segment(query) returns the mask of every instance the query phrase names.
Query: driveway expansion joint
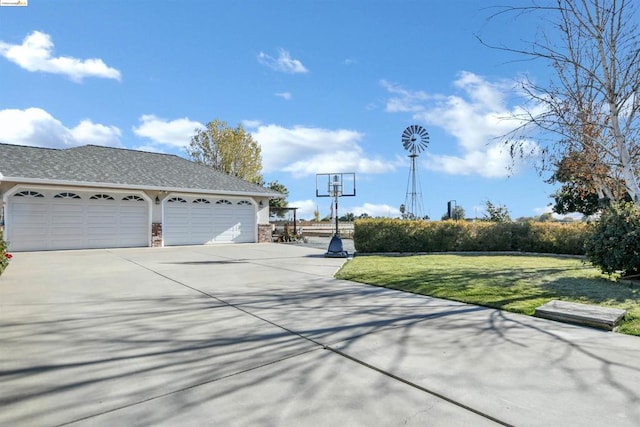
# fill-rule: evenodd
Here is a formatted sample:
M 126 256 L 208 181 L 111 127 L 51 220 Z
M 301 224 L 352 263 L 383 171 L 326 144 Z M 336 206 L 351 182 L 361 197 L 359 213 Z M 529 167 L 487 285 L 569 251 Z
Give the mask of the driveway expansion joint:
M 124 259 L 177 284 L 202 294 L 219 302 L 225 305 L 266 323 L 312 343 L 343 358 L 351 361 L 385 376 L 438 398 L 501 425 L 508 427 L 513 427 L 512 425 L 481 411 L 475 409 L 438 392 L 396 375 L 389 371 L 370 364 L 361 359 L 354 357 L 327 344 L 324 344 L 291 329 L 274 322 L 256 314 L 200 289 L 193 287 L 134 261 L 129 259 Z M 204 383 L 191 386 L 184 388 L 184 390 L 202 385 L 206 384 L 213 381 L 209 381 Z M 394 325 L 390 325 L 389 329 L 397 328 L 399 326 Z M 172 394 L 183 390 L 176 390 L 165 395 Z M 256 367 L 248 370 L 242 371 L 245 372 L 260 368 Z M 265 366 L 279 362 L 275 361 L 264 365 Z M 299 354 L 304 354 L 315 350 L 310 350 Z M 432 316 L 425 315 L 425 320 Z M 243 372 L 239 372 L 229 376 L 237 375 Z M 295 356 L 283 358 L 285 360 Z M 371 333 L 365 333 L 361 335 L 368 335 Z M 141 404 L 151 399 L 140 402 Z

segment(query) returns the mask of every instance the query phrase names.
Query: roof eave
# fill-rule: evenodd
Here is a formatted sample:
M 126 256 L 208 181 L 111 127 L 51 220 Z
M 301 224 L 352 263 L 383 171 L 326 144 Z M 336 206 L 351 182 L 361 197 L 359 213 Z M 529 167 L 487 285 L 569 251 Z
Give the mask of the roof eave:
M 186 193 L 211 194 L 238 195 L 257 197 L 280 198 L 283 194 L 275 192 L 262 192 L 240 191 L 219 190 L 175 187 L 165 187 L 142 185 L 121 184 L 97 182 L 71 181 L 35 178 L 13 177 L 8 177 L 0 175 L 0 181 L 11 182 L 18 184 L 47 185 L 80 186 L 78 187 L 108 188 L 134 190 L 155 191 Z

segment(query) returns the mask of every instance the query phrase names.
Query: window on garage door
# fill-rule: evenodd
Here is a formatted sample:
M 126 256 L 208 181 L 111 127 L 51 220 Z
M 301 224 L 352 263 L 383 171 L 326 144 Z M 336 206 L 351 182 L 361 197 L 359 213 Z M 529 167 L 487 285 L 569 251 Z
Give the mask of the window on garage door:
M 92 196 L 91 195 L 90 200 L 115 200 L 113 197 L 107 194 L 96 194 Z
M 59 193 L 54 196 L 55 199 L 81 199 L 81 197 L 77 194 L 69 192 L 61 192 L 63 193 Z
M 22 191 L 15 194 L 14 197 L 27 197 L 44 198 L 44 195 L 38 192 L 34 191 Z
M 144 200 L 142 197 L 135 195 L 129 195 L 122 198 L 123 201 L 135 201 L 144 202 Z

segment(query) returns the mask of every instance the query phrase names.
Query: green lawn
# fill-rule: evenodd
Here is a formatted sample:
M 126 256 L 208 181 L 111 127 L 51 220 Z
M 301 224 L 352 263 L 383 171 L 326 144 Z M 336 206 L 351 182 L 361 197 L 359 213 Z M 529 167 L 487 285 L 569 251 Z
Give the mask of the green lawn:
M 580 259 L 548 256 L 459 255 L 447 254 L 446 255 L 392 256 L 360 256 L 346 263 L 336 274 L 337 278 L 344 279 L 426 295 L 532 315 L 536 307 L 554 299 L 627 309 L 627 316 L 617 331 L 627 334 L 640 336 L 640 285 L 619 284 Z

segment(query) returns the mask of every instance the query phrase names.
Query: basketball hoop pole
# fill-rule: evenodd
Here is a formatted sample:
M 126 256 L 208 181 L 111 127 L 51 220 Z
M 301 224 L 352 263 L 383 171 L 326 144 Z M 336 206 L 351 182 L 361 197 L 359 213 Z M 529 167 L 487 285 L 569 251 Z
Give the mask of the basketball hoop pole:
M 339 181 L 339 177 L 337 174 L 333 176 L 332 193 L 334 197 L 335 214 L 335 235 L 339 237 L 339 225 L 338 204 L 338 199 L 341 191 L 340 190 L 341 185 Z

